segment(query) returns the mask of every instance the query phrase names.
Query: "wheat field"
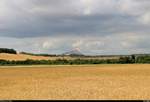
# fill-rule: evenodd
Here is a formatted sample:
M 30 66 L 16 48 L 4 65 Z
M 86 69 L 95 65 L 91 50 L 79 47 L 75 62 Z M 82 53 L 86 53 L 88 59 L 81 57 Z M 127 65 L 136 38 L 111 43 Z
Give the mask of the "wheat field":
M 11 60 L 19 61 L 23 61 L 28 59 L 37 60 L 48 60 L 52 59 L 52 58 L 41 56 L 36 56 L 21 54 L 10 54 L 4 53 L 0 53 L 0 59 L 5 60 L 13 61 Z
M 84 99 L 138 99 L 150 99 L 150 65 L 148 64 L 137 64 L 133 65 L 89 65 L 59 66 L 16 66 L 12 67 L 2 66 L 0 68 L 0 99 L 22 99 L 20 100 L 29 99 Z
M 82 59 L 87 59 L 85 60 L 90 59 L 103 59 L 101 60 L 106 59 L 118 59 L 120 58 L 116 56 L 110 57 L 111 56 L 107 57 L 78 57 L 64 56 L 60 57 L 62 56 L 55 56 L 57 57 L 53 56 L 54 57 L 50 56 L 52 57 L 42 56 L 36 56 L 32 55 L 20 54 L 12 54 L 4 53 L 0 53 L 0 60 L 5 60 L 14 61 L 12 60 L 19 61 L 23 61 L 28 59 L 37 60 L 52 60 L 61 59 L 74 60 L 79 58 Z

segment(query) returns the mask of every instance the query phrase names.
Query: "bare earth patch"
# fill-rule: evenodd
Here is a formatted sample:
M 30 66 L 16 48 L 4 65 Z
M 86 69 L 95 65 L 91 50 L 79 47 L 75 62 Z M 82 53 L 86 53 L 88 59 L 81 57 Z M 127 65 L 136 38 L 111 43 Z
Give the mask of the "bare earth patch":
M 23 66 L 17 67 L 0 67 L 0 99 L 150 99 L 150 65 L 148 64 L 137 64 L 133 65 L 93 65 L 63 66 L 33 66 L 27 67 Z

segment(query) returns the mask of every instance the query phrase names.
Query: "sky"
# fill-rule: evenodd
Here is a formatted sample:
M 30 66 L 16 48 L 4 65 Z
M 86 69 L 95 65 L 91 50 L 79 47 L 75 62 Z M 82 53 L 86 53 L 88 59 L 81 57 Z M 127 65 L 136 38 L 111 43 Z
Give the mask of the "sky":
M 59 54 L 78 48 L 83 53 L 89 55 L 100 55 L 125 54 L 150 53 L 150 0 L 0 0 L 0 47 L 5 48 L 13 48 L 19 51 L 23 51 L 35 53 L 40 53 Z

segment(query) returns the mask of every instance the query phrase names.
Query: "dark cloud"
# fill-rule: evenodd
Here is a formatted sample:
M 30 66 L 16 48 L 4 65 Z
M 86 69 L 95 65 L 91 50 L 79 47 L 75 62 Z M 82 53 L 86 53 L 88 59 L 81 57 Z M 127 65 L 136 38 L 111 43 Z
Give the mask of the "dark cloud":
M 20 2 L 17 2 L 17 0 L 14 0 L 10 1 L 6 0 L 4 4 L 8 9 L 6 11 L 2 11 L 7 14 L 3 24 L 4 28 L 0 31 L 0 36 L 21 37 L 34 37 L 52 35 L 66 34 L 69 35 L 73 34 L 78 35 L 83 35 L 88 34 L 90 35 L 99 34 L 100 36 L 106 34 L 112 34 L 120 32 L 134 32 L 138 30 L 143 28 L 145 30 L 146 28 L 137 23 L 136 18 L 137 20 L 136 16 L 127 15 L 125 14 L 121 14 L 119 10 L 115 11 L 104 8 L 106 7 L 99 7 L 100 8 L 98 9 L 104 9 L 104 11 L 102 11 L 98 12 L 98 10 L 92 11 L 95 8 L 99 8 L 93 6 L 85 2 L 82 5 L 79 0 L 75 2 L 71 0 L 20 0 Z M 84 15 L 84 11 L 89 8 L 90 8 L 90 5 L 92 10 L 88 12 L 92 14 L 86 15 Z M 115 3 L 117 7 L 117 2 L 120 2 L 120 0 L 114 0 L 110 1 L 110 5 L 114 3 Z M 96 1 L 98 0 L 95 0 L 95 4 L 102 0 Z M 135 2 L 139 2 L 141 1 L 135 0 L 131 0 Z M 110 11 L 110 12 L 105 14 L 105 11 Z M 108 4 L 107 1 L 105 4 L 109 5 Z M 10 15 L 6 13 L 10 13 L 12 15 Z M 99 4 L 99 6 L 103 5 Z M 84 6 L 85 10 L 83 8 Z M 116 10 L 116 8 L 113 9 Z M 127 1 L 129 0 L 124 0 Z
M 136 31 L 142 28 L 143 30 L 143 28 L 134 21 L 134 17 L 131 17 L 119 15 L 94 15 L 90 16 L 86 16 L 64 17 L 55 17 L 57 18 L 45 17 L 46 16 L 39 18 L 41 17 L 35 18 L 33 17 L 31 21 L 30 20 L 24 21 L 24 18 L 22 18 L 11 24 L 11 26 L 5 30 L 5 29 L 0 31 L 0 34 L 4 36 L 19 37 L 30 37 L 49 36 L 53 35 L 51 36 L 57 35 L 57 36 L 61 34 L 68 35 L 98 35 L 103 36 L 103 35 L 119 33 L 124 32 L 129 32 Z

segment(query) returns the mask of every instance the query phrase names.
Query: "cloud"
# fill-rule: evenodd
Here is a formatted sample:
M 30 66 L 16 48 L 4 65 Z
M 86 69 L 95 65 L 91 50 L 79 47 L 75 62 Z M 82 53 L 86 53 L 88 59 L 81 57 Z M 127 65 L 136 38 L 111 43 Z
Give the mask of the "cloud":
M 150 25 L 150 13 L 149 12 L 144 14 L 140 17 L 139 16 L 139 20 L 138 18 L 139 22 L 143 23 L 141 24 Z
M 74 50 L 72 49 L 79 48 L 82 53 L 87 54 L 93 55 L 98 54 L 123 54 L 142 53 L 147 53 L 150 51 L 149 44 L 149 38 L 150 36 L 145 35 L 147 34 L 140 35 L 142 34 L 128 33 L 123 34 L 122 32 L 122 34 L 118 34 L 102 37 L 91 37 L 85 36 L 87 37 L 81 38 L 76 36 L 76 37 L 69 36 L 65 37 L 65 36 L 59 38 L 57 37 L 46 37 L 28 38 L 21 39 L 19 38 L 0 38 L 1 43 L 0 44 L 1 47 L 15 48 L 16 49 L 19 51 L 24 51 L 38 53 L 44 53 L 61 54 L 67 51 Z
M 138 9 L 144 8 L 145 4 L 145 3 L 140 5 L 141 2 L 140 2 L 136 0 L 101 0 L 69 0 L 34 0 L 1 0 L 1 6 L 2 8 L 0 12 L 0 21 L 2 21 L 0 28 L 0 36 L 17 37 L 30 37 L 49 36 L 58 35 L 58 36 L 63 34 L 68 35 L 94 35 L 99 34 L 100 36 L 102 35 L 111 34 L 119 32 L 128 32 L 131 28 L 132 27 L 135 31 L 139 28 L 140 24 L 136 21 L 137 18 L 131 14 L 137 13 L 140 14 Z M 131 8 L 135 6 L 135 9 Z
M 84 53 L 93 54 L 98 53 L 96 54 L 127 53 L 132 53 L 138 51 L 149 51 L 148 40 L 150 37 L 149 35 L 150 31 L 150 16 L 149 12 L 150 8 L 150 0 L 10 0 L 0 0 L 0 39 L 0 47 L 5 47 L 5 46 L 17 48 L 19 50 L 24 50 L 36 52 L 37 50 L 40 52 L 57 53 L 61 53 L 66 51 L 77 47 L 81 49 Z M 6 45 L 4 39 L 9 41 Z M 21 47 L 25 45 L 27 47 Z
M 47 49 L 53 46 L 53 44 L 49 42 L 44 42 L 43 44 L 43 48 L 46 49 Z
M 72 45 L 73 48 L 78 48 L 82 47 L 83 41 L 81 40 L 79 40 L 74 43 Z

